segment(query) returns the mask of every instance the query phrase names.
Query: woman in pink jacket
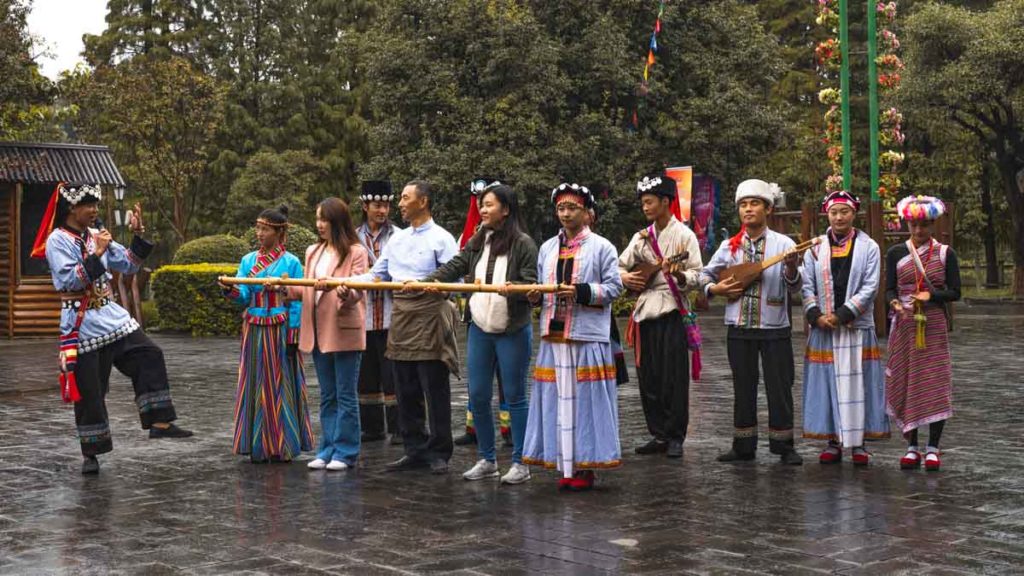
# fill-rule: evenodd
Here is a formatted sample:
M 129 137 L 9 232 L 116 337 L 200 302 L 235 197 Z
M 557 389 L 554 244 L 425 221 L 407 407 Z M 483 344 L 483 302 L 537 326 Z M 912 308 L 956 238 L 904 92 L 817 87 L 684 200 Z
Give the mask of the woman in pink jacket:
M 344 470 L 356 466 L 360 449 L 360 428 L 357 393 L 357 383 L 362 352 L 365 348 L 365 304 L 362 300 L 362 292 L 341 287 L 331 290 L 319 285 L 315 287 L 288 287 L 288 298 L 302 300 L 302 306 L 299 348 L 306 353 L 311 353 L 320 387 L 320 418 L 322 434 L 317 457 L 308 463 L 310 469 Z M 332 197 L 324 200 L 318 205 L 316 228 L 321 241 L 306 250 L 304 271 L 307 278 L 349 277 L 365 273 L 368 265 L 367 253 L 360 243 L 347 204 L 340 199 Z

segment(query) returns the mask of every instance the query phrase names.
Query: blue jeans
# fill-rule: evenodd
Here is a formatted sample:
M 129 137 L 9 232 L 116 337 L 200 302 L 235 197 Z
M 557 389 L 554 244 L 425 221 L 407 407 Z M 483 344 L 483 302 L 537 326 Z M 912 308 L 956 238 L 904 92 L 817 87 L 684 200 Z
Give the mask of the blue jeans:
M 342 461 L 351 466 L 356 466 L 360 450 L 360 425 L 357 392 L 357 384 L 362 352 L 358 351 L 322 353 L 315 346 L 312 356 L 320 388 L 320 418 L 322 433 L 317 457 L 326 461 L 337 460 Z
M 527 378 L 532 347 L 532 325 L 527 325 L 515 333 L 490 334 L 483 331 L 474 324 L 470 324 L 467 351 L 470 402 L 476 429 L 479 457 L 492 462 L 496 461 L 495 448 L 495 428 L 492 404 L 493 396 L 493 380 L 496 364 L 501 377 L 500 381 L 510 414 L 513 445 L 513 463 L 521 463 L 528 411 L 527 394 Z

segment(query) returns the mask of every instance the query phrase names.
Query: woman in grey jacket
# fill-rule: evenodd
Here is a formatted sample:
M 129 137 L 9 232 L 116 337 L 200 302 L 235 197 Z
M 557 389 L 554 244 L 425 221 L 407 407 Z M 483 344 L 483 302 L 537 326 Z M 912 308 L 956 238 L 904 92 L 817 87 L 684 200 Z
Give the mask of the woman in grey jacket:
M 477 433 L 479 461 L 462 476 L 468 481 L 499 476 L 495 450 L 495 427 L 492 405 L 494 368 L 497 364 L 505 397 L 509 407 L 513 446 L 512 467 L 501 479 L 501 483 L 520 484 L 530 479 L 529 468 L 521 462 L 527 418 L 527 378 L 532 347 L 531 305 L 524 294 L 474 293 L 469 300 L 470 322 L 467 351 L 470 402 Z M 481 226 L 459 254 L 424 280 L 449 283 L 461 279 L 488 284 L 534 284 L 537 280 L 537 248 L 533 240 L 522 231 L 517 196 L 510 186 L 494 182 L 481 193 Z

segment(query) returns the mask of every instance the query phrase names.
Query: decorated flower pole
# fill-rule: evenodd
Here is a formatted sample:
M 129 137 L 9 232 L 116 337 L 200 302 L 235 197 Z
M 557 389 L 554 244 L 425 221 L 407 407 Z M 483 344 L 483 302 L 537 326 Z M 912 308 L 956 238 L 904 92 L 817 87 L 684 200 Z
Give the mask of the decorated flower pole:
M 899 86 L 901 80 L 900 73 L 904 65 L 896 52 L 900 46 L 898 38 L 892 29 L 897 15 L 896 1 L 883 2 L 879 0 L 872 10 L 869 5 L 868 31 L 869 35 L 869 82 L 873 92 L 870 97 L 872 130 L 871 140 L 872 176 L 872 200 L 880 200 L 882 208 L 891 213 L 885 218 L 884 227 L 891 230 L 899 228 L 899 221 L 893 211 L 900 192 L 901 182 L 899 176 L 899 171 L 904 161 L 904 155 L 899 151 L 904 141 L 902 129 L 902 114 L 893 106 L 879 112 L 879 91 L 886 101 Z M 880 151 L 880 146 L 886 150 Z
M 833 0 L 818 0 L 817 24 L 829 30 L 833 35 L 840 34 L 839 38 L 833 36 L 819 43 L 815 51 L 816 57 L 825 85 L 818 93 L 819 101 L 827 107 L 824 117 L 825 124 L 823 138 L 826 147 L 831 173 L 826 180 L 825 187 L 828 192 L 849 189 L 851 180 L 849 141 L 849 103 L 847 97 L 849 71 L 847 61 L 846 47 L 841 40 L 843 23 L 842 12 L 845 8 L 845 1 Z M 838 70 L 840 74 L 840 89 L 829 85 Z

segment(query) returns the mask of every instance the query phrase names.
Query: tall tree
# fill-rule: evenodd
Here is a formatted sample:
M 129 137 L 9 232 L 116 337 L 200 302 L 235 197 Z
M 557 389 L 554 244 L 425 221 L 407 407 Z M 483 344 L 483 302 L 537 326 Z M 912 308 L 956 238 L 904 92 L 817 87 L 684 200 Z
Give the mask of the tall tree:
M 775 40 L 765 32 L 754 9 L 734 0 L 670 3 L 665 12 L 660 51 L 644 109 L 639 113 L 640 130 L 632 130 L 629 122 L 657 8 L 623 0 L 549 2 L 497 0 L 484 3 L 381 0 L 378 17 L 365 35 L 364 56 L 367 84 L 375 88 L 371 96 L 371 159 L 361 166 L 367 176 L 390 174 L 395 180 L 426 175 L 446 192 L 438 203 L 447 210 L 446 225 L 458 226 L 464 212 L 466 183 L 478 173 L 513 179 L 524 199 L 533 233 L 549 232 L 554 225 L 545 195 L 561 178 L 605 185 L 613 191 L 602 207 L 630 210 L 624 219 L 606 221 L 601 230 L 617 241 L 634 228 L 640 215 L 632 201 L 635 179 L 648 171 L 690 162 L 700 171 L 733 181 L 777 143 L 783 115 L 765 96 L 782 71 Z
M 26 19 L 31 7 L 31 0 L 0 0 L 0 139 L 18 140 L 49 139 L 59 139 L 60 135 L 55 126 L 59 120 L 59 110 L 52 105 L 55 92 L 52 82 L 42 76 L 35 60 L 35 46 L 32 38 L 28 32 Z
M 68 79 L 68 90 L 83 112 L 79 120 L 80 132 L 88 139 L 109 144 L 122 171 L 137 193 L 144 197 L 149 208 L 156 211 L 170 236 L 171 243 L 183 243 L 192 236 L 197 203 L 202 193 L 214 137 L 223 119 L 224 87 L 214 79 L 198 71 L 186 60 L 179 58 L 136 57 L 117 66 L 101 68 L 94 73 L 82 71 L 79 78 Z
M 906 81 L 901 92 L 912 123 L 914 111 L 943 116 L 948 120 L 939 130 L 960 129 L 971 135 L 984 150 L 991 154 L 999 174 L 1014 224 L 1015 296 L 1024 298 L 1024 48 L 1024 0 L 1000 0 L 987 10 L 976 11 L 943 4 L 924 4 L 906 22 Z
M 771 96 L 786 116 L 780 143 L 765 160 L 762 169 L 796 200 L 819 200 L 824 193 L 824 182 L 829 173 L 825 147 L 822 141 L 824 107 L 818 101 L 819 81 L 820 75 L 826 73 L 816 62 L 815 45 L 827 36 L 821 26 L 815 25 L 815 3 L 804 0 L 763 0 L 756 3 L 757 9 L 769 32 L 779 39 L 779 55 L 786 65 L 771 89 Z
M 95 67 L 109 65 L 141 55 L 166 57 L 173 56 L 192 59 L 194 64 L 202 66 L 200 49 L 205 37 L 210 31 L 207 19 L 208 10 L 215 0 L 109 0 L 107 4 L 106 29 L 99 35 L 85 34 L 84 39 L 84 53 L 89 64 Z

